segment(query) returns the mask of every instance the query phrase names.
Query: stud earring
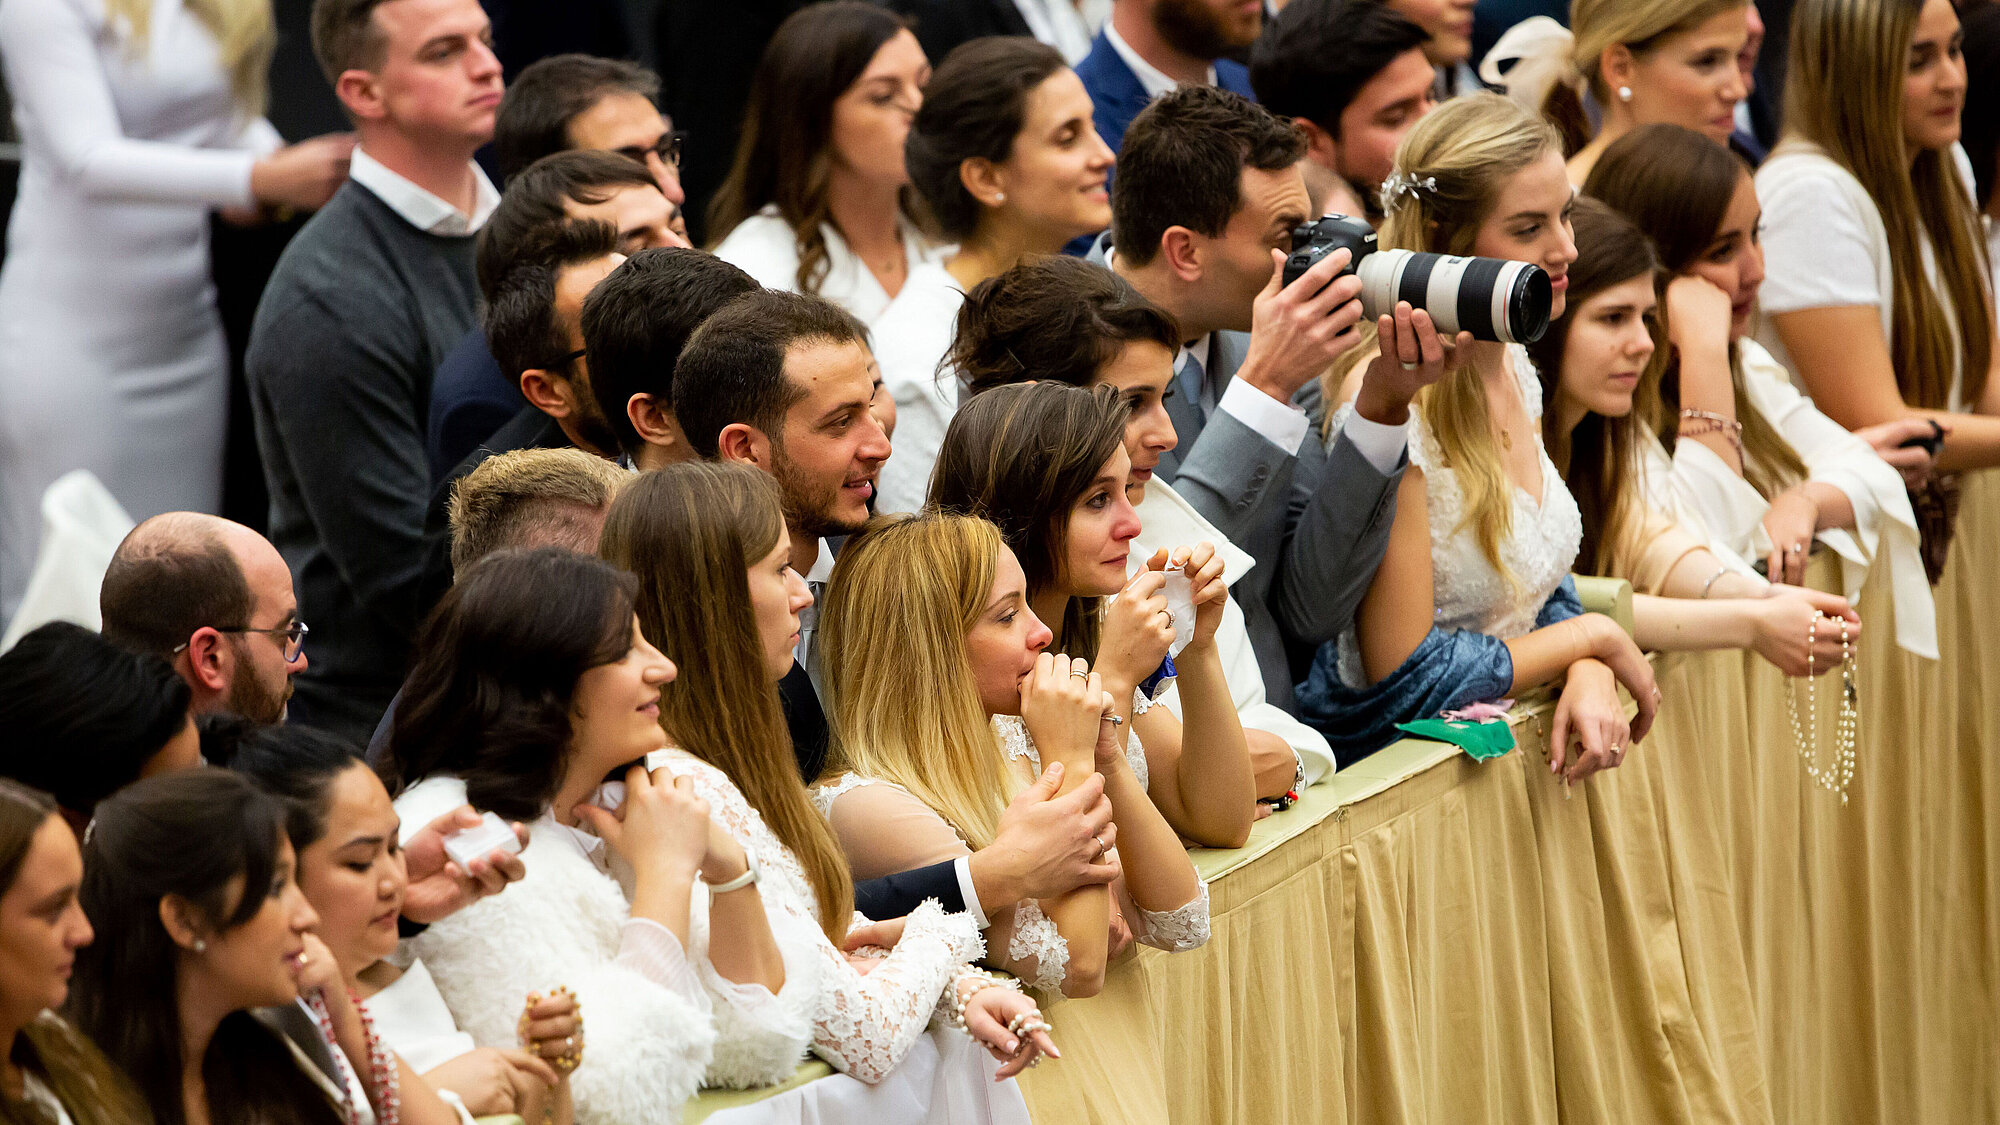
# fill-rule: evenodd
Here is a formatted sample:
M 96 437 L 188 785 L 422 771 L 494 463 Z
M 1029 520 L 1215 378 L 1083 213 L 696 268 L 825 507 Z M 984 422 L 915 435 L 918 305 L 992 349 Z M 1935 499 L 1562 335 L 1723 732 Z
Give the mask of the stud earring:
M 1628 103 L 1632 100 L 1633 92 L 1629 86 L 1619 86 L 1617 89 L 1617 94 L 1620 100 Z
M 196 939 L 193 945 L 193 951 L 198 954 L 205 953 L 207 947 L 205 940 L 200 939 Z
M 996 193 L 993 204 L 996 207 L 1004 204 L 1006 200 L 1006 195 L 1003 193 Z

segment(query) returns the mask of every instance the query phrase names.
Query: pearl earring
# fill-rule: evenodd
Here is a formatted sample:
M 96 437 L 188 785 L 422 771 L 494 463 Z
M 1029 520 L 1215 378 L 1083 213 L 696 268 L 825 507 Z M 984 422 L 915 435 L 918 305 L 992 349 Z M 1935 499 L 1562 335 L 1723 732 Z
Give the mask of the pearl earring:
M 993 205 L 997 207 L 1005 203 L 1006 199 L 1004 192 L 995 194 Z
M 201 939 L 197 939 L 193 944 L 193 951 L 198 954 L 205 953 L 207 947 L 205 941 Z
M 1619 99 L 1624 102 L 1630 102 L 1633 95 L 1631 88 L 1628 86 L 1618 86 L 1617 91 Z

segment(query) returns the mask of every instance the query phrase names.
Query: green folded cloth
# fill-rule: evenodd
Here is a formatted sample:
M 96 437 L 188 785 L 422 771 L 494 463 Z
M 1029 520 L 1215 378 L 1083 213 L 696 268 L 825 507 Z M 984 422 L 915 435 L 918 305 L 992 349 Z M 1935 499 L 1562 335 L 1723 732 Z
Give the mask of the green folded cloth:
M 1485 760 L 1503 755 L 1514 748 L 1516 743 L 1509 723 L 1503 720 L 1473 722 L 1438 719 L 1426 719 L 1397 724 L 1398 729 L 1420 737 L 1427 738 L 1457 746 L 1475 760 Z

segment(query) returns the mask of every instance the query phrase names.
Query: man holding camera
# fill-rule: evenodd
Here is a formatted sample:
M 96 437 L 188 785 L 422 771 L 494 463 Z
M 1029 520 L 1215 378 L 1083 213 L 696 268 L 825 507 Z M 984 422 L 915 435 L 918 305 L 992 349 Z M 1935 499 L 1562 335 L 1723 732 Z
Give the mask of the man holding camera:
M 1398 481 L 1405 466 L 1409 403 L 1419 388 L 1443 375 L 1446 351 L 1426 320 L 1406 333 L 1399 317 L 1395 353 L 1407 361 L 1372 365 L 1353 412 L 1331 441 L 1321 441 L 1318 375 L 1359 342 L 1361 282 L 1346 272 L 1351 255 L 1337 250 L 1287 286 L 1281 276 L 1294 229 L 1313 218 L 1301 166 L 1307 143 L 1297 127 L 1233 93 L 1206 86 L 1183 86 L 1157 99 L 1134 120 L 1125 138 L 1113 191 L 1113 240 L 1097 247 L 1113 270 L 1177 319 L 1189 343 L 1181 350 L 1167 407 L 1180 442 L 1156 470 L 1191 505 L 1260 564 L 1235 585 L 1271 700 L 1290 710 L 1295 680 L 1287 644 L 1307 661 L 1326 621 L 1351 619 L 1386 549 Z

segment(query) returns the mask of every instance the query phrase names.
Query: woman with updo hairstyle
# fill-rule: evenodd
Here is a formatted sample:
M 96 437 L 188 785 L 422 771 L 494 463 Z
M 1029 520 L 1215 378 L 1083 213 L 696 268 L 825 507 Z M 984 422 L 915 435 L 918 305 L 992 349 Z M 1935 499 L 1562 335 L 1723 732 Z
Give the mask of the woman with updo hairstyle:
M 1583 613 L 1568 576 L 1582 536 L 1579 510 L 1540 442 L 1541 392 L 1532 362 L 1522 348 L 1460 336 L 1447 354 L 1418 353 L 1402 329 L 1424 315 L 1399 304 L 1393 319 L 1384 315 L 1323 379 L 1324 402 L 1341 405 L 1322 420 L 1323 435 L 1337 432 L 1363 379 L 1363 362 L 1427 366 L 1443 372 L 1412 401 L 1409 468 L 1400 485 L 1389 546 L 1351 627 L 1317 652 L 1299 698 L 1302 717 L 1322 730 L 1345 760 L 1371 752 L 1396 737 L 1395 725 L 1563 681 L 1551 722 L 1550 768 L 1572 782 L 1617 762 L 1650 725 L 1658 700 L 1651 669 L 1625 632 L 1603 615 Z M 1448 101 L 1415 126 L 1400 146 L 1380 238 L 1383 247 L 1523 260 L 1542 266 L 1552 281 L 1554 316 L 1562 315 L 1568 268 L 1577 255 L 1568 223 L 1573 197 L 1555 128 L 1505 98 L 1482 93 Z M 1629 724 L 1617 690 L 1622 683 L 1639 705 Z
M 92 943 L 94 931 L 77 898 L 84 868 L 76 838 L 47 794 L 0 778 L 0 964 L 7 966 L 0 976 L 0 1121 L 8 1125 L 146 1125 L 154 1118 L 128 1080 L 86 1037 L 55 1013 L 64 1006 L 70 987 L 70 969 L 79 949 Z
M 1176 321 L 1111 270 L 1068 256 L 1032 257 L 971 289 L 958 319 L 949 362 L 972 395 L 1019 383 L 1040 381 L 1114 389 L 1127 406 L 1124 447 L 1132 468 L 1126 494 L 1141 524 L 1128 563 L 1128 576 L 1135 578 L 1158 547 L 1211 541 L 1227 564 L 1224 580 L 1232 584 L 1255 563 L 1155 473 L 1179 445 L 1174 423 L 1164 404 L 1174 390 L 1173 366 L 1182 338 Z M 1260 798 L 1275 800 L 1331 775 L 1336 764 L 1324 737 L 1269 701 L 1262 653 L 1254 649 L 1238 597 L 1229 599 L 1216 634 L 1224 671 L 1248 743 Z M 1176 686 L 1158 698 L 1174 715 L 1181 715 L 1181 696 Z M 1307 443 L 1300 456 L 1312 457 L 1321 447 Z M 1290 695 L 1289 668 L 1281 673 L 1286 696 Z
M 1701 524 L 1685 525 L 1657 497 L 1665 454 L 1636 404 L 1656 398 L 1661 364 L 1652 329 L 1659 264 L 1651 243 L 1632 221 L 1595 199 L 1579 199 L 1572 218 L 1580 257 L 1571 267 L 1568 309 L 1530 349 L 1547 406 L 1540 425 L 1551 459 L 1566 480 L 1582 516 L 1582 542 L 1577 571 L 1625 579 L 1633 584 L 1634 638 L 1644 650 L 1683 651 L 1734 648 L 1752 649 L 1788 675 L 1825 674 L 1843 661 L 1840 629 L 1858 641 L 1861 622 L 1845 598 L 1811 589 L 1763 584 L 1738 560 L 1712 552 Z
M 927 88 L 906 144 L 907 167 L 926 214 L 940 236 L 958 245 L 949 259 L 913 269 L 908 285 L 872 332 L 884 384 L 897 405 L 896 454 L 881 468 L 877 511 L 909 511 L 921 506 L 932 463 L 959 400 L 959 387 L 948 366 L 953 320 L 970 288 L 1030 257 L 1059 253 L 1070 240 L 1104 229 L 1111 219 L 1107 186 L 1114 155 L 1094 130 L 1092 102 L 1082 83 L 1054 48 L 1025 37 L 995 37 L 966 42 L 945 59 Z
M 911 213 L 903 142 L 923 98 L 931 67 L 918 41 L 902 20 L 884 7 L 855 0 L 835 0 L 802 7 L 781 23 L 757 65 L 731 170 L 710 203 L 707 228 L 715 255 L 745 270 L 765 287 L 823 296 L 871 325 L 900 293 L 914 267 L 939 257 L 940 249 L 923 236 Z
M 1761 288 L 1759 340 L 1796 375 L 1818 410 L 1852 431 L 1915 418 L 1941 443 L 1932 474 L 1910 491 L 1931 582 L 1941 579 L 1958 505 L 1958 472 L 2000 465 L 2000 347 L 1996 347 L 1993 292 L 1971 171 L 1958 144 L 1967 77 L 1951 0 L 1800 0 L 1793 12 L 1783 134 L 1755 181 L 1763 213 L 1767 276 Z
M 1924 419 L 1904 419 L 1850 433 L 1796 391 L 1790 373 L 1748 334 L 1764 276 L 1760 209 L 1750 171 L 1739 159 L 1687 130 L 1661 124 L 1638 129 L 1608 148 L 1587 182 L 1587 191 L 1651 234 L 1666 274 L 1665 342 L 1658 375 L 1638 398 L 1638 420 L 1650 434 L 1638 449 L 1646 470 L 1638 479 L 1649 503 L 1713 546 L 1723 562 L 1747 571 L 1746 559 L 1762 561 L 1771 581 L 1800 585 L 1816 539 L 1843 559 L 1843 588 L 1852 600 L 1877 562 L 1887 567 L 1896 592 L 1898 640 L 1912 652 L 1936 658 L 1935 621 L 1905 482 L 1921 483 L 1930 472 L 1930 453 L 1902 443 L 1931 434 Z M 1560 324 L 1529 350 L 1537 359 L 1566 328 Z M 1558 370 L 1542 365 L 1545 384 Z
M 193 770 L 140 781 L 103 802 L 84 844 L 81 903 L 100 939 L 77 950 L 69 1010 L 75 1021 L 135 1083 L 160 1125 L 335 1123 L 381 1120 L 387 1113 L 420 1125 L 455 1125 L 459 1116 L 390 1050 L 382 1049 L 369 1022 L 342 983 L 335 959 L 313 932 L 321 922 L 295 880 L 295 860 L 282 803 L 227 770 Z
M 1636 127 L 1660 122 L 1698 131 L 1718 145 L 1726 145 L 1735 129 L 1735 108 L 1749 93 L 1736 62 L 1748 39 L 1749 0 L 1571 0 L 1568 29 L 1545 16 L 1526 19 L 1503 35 L 1481 64 L 1481 76 L 1523 106 L 1546 117 L 1560 130 L 1572 183 L 1582 183 L 1607 146 Z M 1594 137 L 1586 97 L 1601 119 Z

